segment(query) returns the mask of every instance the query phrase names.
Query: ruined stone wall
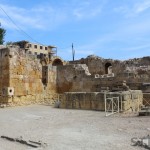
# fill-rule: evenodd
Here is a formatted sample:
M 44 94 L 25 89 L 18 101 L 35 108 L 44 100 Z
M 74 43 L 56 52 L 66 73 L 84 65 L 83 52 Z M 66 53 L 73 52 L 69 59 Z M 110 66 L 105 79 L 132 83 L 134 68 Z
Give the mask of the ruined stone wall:
M 139 59 L 135 59 L 126 61 L 121 61 L 109 59 L 105 59 L 93 56 L 73 62 L 68 65 L 63 66 L 62 60 L 58 59 L 54 64 L 57 66 L 52 66 L 52 64 L 48 64 L 42 65 L 39 59 L 36 58 L 36 56 L 25 53 L 25 50 L 21 49 L 18 47 L 10 47 L 8 48 L 4 48 L 0 50 L 0 88 L 1 92 L 0 101 L 11 102 L 17 103 L 19 101 L 23 102 L 30 101 L 36 102 L 39 101 L 53 101 L 59 97 L 57 93 L 72 92 L 98 92 L 108 90 L 112 91 L 114 86 L 118 88 L 124 79 L 127 81 L 127 85 L 133 90 L 138 90 L 142 89 L 148 93 L 150 89 L 150 61 L 149 57 Z
M 112 85 L 114 81 L 114 77 L 94 78 L 96 77 L 92 76 L 88 70 L 88 69 L 87 65 L 83 64 L 75 64 L 73 65 L 59 66 L 57 72 L 57 79 L 58 93 L 69 92 L 90 92 L 101 91 L 101 87 L 112 86 Z
M 7 80 L 9 77 L 9 62 L 8 64 L 9 60 L 9 54 L 7 49 L 2 49 L 4 50 L 0 51 L 0 88 L 2 92 L 2 88 L 9 85 L 9 81 Z
M 97 76 L 97 78 L 104 78 L 102 79 L 96 79 L 99 80 L 104 80 L 101 82 L 105 81 L 107 76 L 112 73 L 114 77 L 113 78 L 113 85 L 117 84 L 122 81 L 125 80 L 127 81 L 127 85 L 129 85 L 131 89 L 136 90 L 142 90 L 147 89 L 144 91 L 149 92 L 150 92 L 146 86 L 149 84 L 150 84 L 150 57 L 147 57 L 132 59 L 126 61 L 122 61 L 109 59 L 105 59 L 95 56 L 91 55 L 84 59 L 84 58 L 74 62 L 70 62 L 70 64 L 79 64 L 77 63 L 85 64 L 87 65 L 92 76 Z M 109 66 L 111 66 L 111 73 L 108 72 Z M 110 79 L 109 77 L 108 81 Z M 111 82 L 110 85 L 111 87 Z
M 125 65 L 121 62 L 123 61 L 109 59 L 105 59 L 94 55 L 91 55 L 86 58 L 83 58 L 79 60 L 74 62 L 72 61 L 71 60 L 70 64 L 86 64 L 88 66 L 89 72 L 92 74 L 90 75 L 100 74 L 98 75 L 108 74 L 107 70 L 106 72 L 107 68 L 107 64 L 111 65 L 112 67 L 113 74 L 114 73 L 116 74 L 122 72 L 124 69 L 125 71 Z
M 57 73 L 57 80 L 58 92 L 61 93 L 69 91 L 76 91 L 77 88 L 77 91 L 82 91 L 83 89 L 83 79 L 85 76 L 89 76 L 91 74 L 88 71 L 88 69 L 86 65 L 85 64 L 83 65 L 78 64 L 74 65 L 70 65 L 62 66 L 58 66 Z M 86 90 L 85 88 L 84 90 Z
M 97 110 L 104 111 L 105 109 L 105 98 L 109 98 L 118 97 L 119 102 L 119 106 L 118 104 L 118 101 L 113 101 L 115 102 L 114 109 L 114 110 L 120 109 L 120 111 L 138 111 L 143 103 L 143 95 L 141 91 L 126 91 L 122 92 L 68 92 L 64 93 L 64 96 L 61 101 L 60 106 L 62 108 L 80 109 Z M 107 109 L 110 108 L 110 111 L 112 107 L 112 103 L 109 103 L 109 106 L 106 105 Z M 107 104 L 110 102 L 108 99 Z M 115 107 L 117 105 L 118 107 Z
M 1 59 L 3 62 L 3 66 L 1 76 L 3 83 L 5 80 L 5 84 L 1 83 L 1 88 L 5 88 L 6 93 L 0 98 L 1 102 L 2 102 L 5 98 L 6 102 L 21 103 L 29 103 L 33 102 L 34 103 L 42 101 L 44 102 L 46 100 L 47 102 L 52 100 L 51 99 L 56 95 L 57 91 L 56 86 L 56 67 L 52 67 L 50 64 L 45 70 L 42 70 L 43 68 L 40 62 L 35 56 L 31 55 L 30 56 L 25 53 L 25 52 L 26 51 L 16 47 L 10 47 L 12 48 L 7 48 L 5 51 L 7 51 L 8 55 L 5 59 Z M 4 56 L 4 50 L 0 51 Z M 42 80 L 45 79 L 46 81 Z
M 106 72 L 107 64 L 109 63 L 112 67 L 112 71 L 117 77 L 117 75 L 125 77 L 134 77 L 139 79 L 142 78 L 146 81 L 149 79 L 150 75 L 150 57 L 137 58 L 124 61 L 123 61 L 108 59 L 101 58 L 97 56 L 92 55 L 85 58 L 83 58 L 79 60 L 74 62 L 70 62 L 70 64 L 76 63 L 82 64 L 86 64 L 88 66 L 89 70 L 89 72 L 93 75 L 97 74 L 104 75 L 102 74 L 107 74 Z
M 13 87 L 14 89 L 13 102 L 21 101 L 22 98 L 24 102 L 25 101 L 28 99 L 35 100 L 37 96 L 37 95 L 41 95 L 43 92 L 43 85 L 41 81 L 42 75 L 42 67 L 39 62 L 35 57 L 27 56 L 24 51 L 16 48 L 14 50 L 10 49 L 10 52 L 13 51 L 13 55 L 12 56 L 9 60 L 10 66 L 9 73 L 10 71 L 10 87 Z
M 4 96 L 6 94 L 5 91 L 6 89 L 7 91 L 6 87 L 9 87 L 9 74 L 10 76 L 9 71 L 9 53 L 8 49 L 5 48 L 1 50 L 0 53 L 0 98 L 2 102 L 3 102 L 7 101 Z
M 52 66 L 50 63 L 49 65 L 45 66 L 42 67 L 46 67 L 45 74 L 46 72 L 46 85 L 44 82 L 44 90 L 45 88 L 44 93 L 45 98 L 44 96 L 44 98 L 45 102 L 50 104 L 54 104 L 57 99 L 58 101 L 57 86 L 56 78 L 57 76 L 57 68 L 56 66 Z
M 83 64 L 76 64 L 72 65 L 68 65 L 59 67 L 58 66 L 57 77 L 58 93 L 69 92 L 101 92 L 99 91 L 110 89 L 108 90 L 113 90 L 112 88 L 117 85 L 121 86 L 120 85 L 125 78 L 121 78 L 117 76 L 114 76 L 114 74 L 107 74 L 98 76 L 96 75 L 91 75 L 88 69 L 87 65 Z

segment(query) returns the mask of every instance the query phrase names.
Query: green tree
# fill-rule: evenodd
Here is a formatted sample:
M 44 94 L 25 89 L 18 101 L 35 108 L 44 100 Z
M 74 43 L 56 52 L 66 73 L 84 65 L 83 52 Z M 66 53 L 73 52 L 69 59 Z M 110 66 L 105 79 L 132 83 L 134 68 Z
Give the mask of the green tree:
M 6 31 L 6 30 L 0 27 L 0 44 L 3 44 L 4 43 L 4 39 Z
M 13 42 L 9 41 L 7 42 L 6 43 L 7 47 L 9 45 L 13 45 Z

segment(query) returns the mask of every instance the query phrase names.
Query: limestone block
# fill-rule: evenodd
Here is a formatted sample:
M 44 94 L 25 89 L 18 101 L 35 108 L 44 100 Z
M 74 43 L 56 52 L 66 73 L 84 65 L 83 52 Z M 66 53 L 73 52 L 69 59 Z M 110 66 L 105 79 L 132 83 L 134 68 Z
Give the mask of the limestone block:
M 103 92 L 68 92 L 64 93 L 64 96 L 61 102 L 61 107 L 77 109 L 84 109 L 99 110 L 104 111 L 105 109 L 105 103 L 104 98 L 105 93 Z M 127 97 L 126 100 L 122 101 L 122 110 L 124 111 L 128 111 L 129 109 L 133 111 L 138 111 L 139 108 L 142 103 L 142 92 L 140 91 L 130 91 L 130 95 L 129 96 L 129 92 L 122 92 L 124 93 L 116 92 L 108 92 L 106 96 L 107 96 L 107 98 L 115 97 L 119 97 L 119 104 L 121 104 L 121 97 L 123 94 L 123 97 Z M 138 96 L 139 94 L 138 99 L 131 99 L 131 95 L 132 93 L 136 93 Z M 121 105 L 119 105 L 119 108 L 121 108 Z
M 16 97 L 13 97 L 12 101 L 15 103 L 18 103 L 20 101 L 20 97 L 14 96 Z

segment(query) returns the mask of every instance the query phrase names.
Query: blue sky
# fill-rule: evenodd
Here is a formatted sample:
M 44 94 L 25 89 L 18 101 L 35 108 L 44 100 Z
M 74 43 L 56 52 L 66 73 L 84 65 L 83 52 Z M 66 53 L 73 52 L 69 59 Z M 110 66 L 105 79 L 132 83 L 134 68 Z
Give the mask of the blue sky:
M 75 59 L 83 58 L 93 54 L 101 57 L 106 58 L 118 59 L 123 60 L 138 57 L 149 56 L 150 52 L 150 0 L 44 0 L 0 0 L 0 6 L 11 18 L 15 23 L 18 26 L 29 35 L 33 38 L 32 39 L 24 34 L 22 31 L 18 31 L 16 27 L 8 18 L 4 12 L 0 8 L 0 21 L 2 25 L 7 31 L 5 41 L 14 41 L 27 40 L 35 43 L 36 41 L 45 45 L 54 45 L 58 47 L 58 55 L 62 57 L 63 59 L 68 60 L 72 60 L 71 47 L 72 43 L 74 43 L 74 48 L 76 52 Z

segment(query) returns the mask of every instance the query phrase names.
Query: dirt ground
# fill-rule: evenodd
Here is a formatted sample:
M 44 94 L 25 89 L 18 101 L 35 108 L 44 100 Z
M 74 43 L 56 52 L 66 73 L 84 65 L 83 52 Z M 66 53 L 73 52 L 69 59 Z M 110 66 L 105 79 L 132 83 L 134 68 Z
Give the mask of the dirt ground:
M 5 140 L 5 139 L 0 138 L 0 150 L 136 150 L 143 149 L 145 148 L 135 147 L 131 146 L 131 137 L 142 137 L 150 134 L 150 117 L 138 117 L 135 115 L 128 114 L 126 115 L 118 115 L 106 117 L 104 112 L 97 111 L 77 110 L 61 109 L 53 108 L 49 106 L 37 105 L 29 105 L 31 106 L 26 106 L 3 108 L 0 109 L 0 136 L 4 135 L 10 137 L 17 138 L 21 136 L 26 140 L 42 141 L 48 144 L 45 148 L 32 148 L 22 144 Z

